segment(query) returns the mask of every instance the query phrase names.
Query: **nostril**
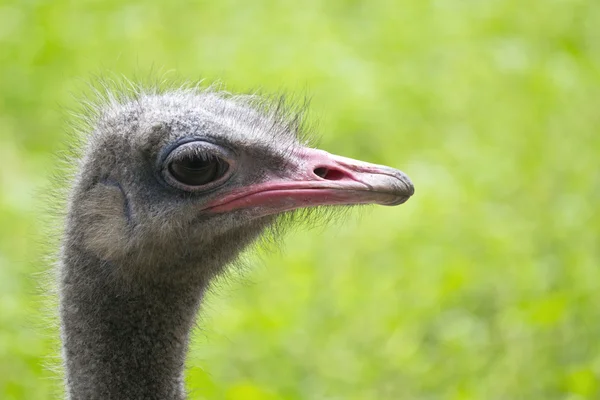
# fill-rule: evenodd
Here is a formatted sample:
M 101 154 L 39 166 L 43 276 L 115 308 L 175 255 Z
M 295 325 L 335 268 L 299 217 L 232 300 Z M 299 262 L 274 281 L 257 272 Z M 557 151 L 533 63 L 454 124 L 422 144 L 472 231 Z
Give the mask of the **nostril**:
M 320 177 L 323 178 L 325 177 L 329 169 L 321 167 L 320 168 L 316 168 L 314 171 L 315 174 Z
M 341 171 L 335 169 L 331 169 L 324 167 L 319 167 L 314 170 L 314 173 L 318 176 L 323 179 L 330 180 L 340 180 L 344 178 L 345 177 L 345 173 Z

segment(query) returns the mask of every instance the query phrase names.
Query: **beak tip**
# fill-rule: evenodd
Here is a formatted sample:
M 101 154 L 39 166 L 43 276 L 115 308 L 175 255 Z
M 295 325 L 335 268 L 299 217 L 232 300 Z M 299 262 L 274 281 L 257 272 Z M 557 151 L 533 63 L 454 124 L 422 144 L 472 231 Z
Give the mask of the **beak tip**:
M 400 172 L 399 180 L 401 181 L 403 187 L 402 189 L 403 193 L 406 198 L 405 202 L 408 198 L 409 198 L 414 195 L 415 191 L 414 185 L 409 177 L 404 173 L 400 171 L 397 172 Z
M 395 206 L 403 204 L 407 202 L 414 194 L 415 190 L 414 191 L 414 186 L 411 184 L 407 184 L 405 188 L 405 190 L 403 190 L 403 194 L 398 196 L 394 201 L 388 204 L 388 205 L 393 206 Z
M 401 180 L 402 184 L 402 194 L 392 203 L 389 205 L 399 205 L 404 203 L 409 200 L 409 198 L 413 196 L 415 192 L 414 186 L 410 178 L 404 174 L 403 175 Z
M 407 187 L 407 193 L 408 197 L 414 196 L 415 190 L 414 186 L 410 180 L 407 181 L 409 182 L 405 182 L 405 183 Z

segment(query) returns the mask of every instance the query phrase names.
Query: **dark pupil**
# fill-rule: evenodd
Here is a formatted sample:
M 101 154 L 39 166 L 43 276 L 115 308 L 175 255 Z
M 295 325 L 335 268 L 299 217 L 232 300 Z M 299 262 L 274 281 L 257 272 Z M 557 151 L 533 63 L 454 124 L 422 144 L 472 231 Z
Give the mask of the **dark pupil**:
M 198 157 L 189 157 L 184 159 L 173 161 L 169 166 L 169 170 L 173 177 L 183 184 L 191 186 L 199 186 L 207 184 L 221 177 L 227 171 L 227 164 L 220 159 L 212 157 L 205 159 Z

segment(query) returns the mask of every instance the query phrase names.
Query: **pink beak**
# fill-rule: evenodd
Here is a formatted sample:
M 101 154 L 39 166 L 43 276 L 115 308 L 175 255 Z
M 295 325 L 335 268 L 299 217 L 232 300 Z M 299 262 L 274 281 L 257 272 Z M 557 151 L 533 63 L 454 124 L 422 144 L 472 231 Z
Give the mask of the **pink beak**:
M 290 163 L 292 166 L 284 176 L 274 176 L 261 183 L 236 190 L 211 202 L 205 209 L 217 213 L 227 212 L 239 209 L 252 209 L 259 217 L 300 208 L 327 205 L 344 205 L 367 204 L 396 205 L 404 203 L 414 192 L 413 184 L 403 172 L 386 166 L 378 165 L 330 154 L 321 150 L 306 148 L 294 155 Z

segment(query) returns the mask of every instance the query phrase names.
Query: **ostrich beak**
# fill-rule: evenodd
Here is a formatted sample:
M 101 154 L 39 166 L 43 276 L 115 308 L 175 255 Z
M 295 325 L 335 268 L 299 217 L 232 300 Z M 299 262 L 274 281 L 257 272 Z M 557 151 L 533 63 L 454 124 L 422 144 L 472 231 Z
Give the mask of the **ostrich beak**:
M 390 167 L 370 163 L 330 154 L 321 150 L 304 148 L 293 155 L 285 172 L 274 175 L 260 183 L 234 190 L 208 204 L 204 210 L 220 213 L 241 209 L 252 209 L 259 217 L 300 208 L 327 205 L 346 205 L 365 204 L 398 205 L 407 201 L 414 193 L 413 184 L 406 174 Z

